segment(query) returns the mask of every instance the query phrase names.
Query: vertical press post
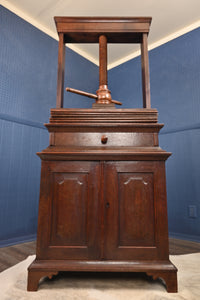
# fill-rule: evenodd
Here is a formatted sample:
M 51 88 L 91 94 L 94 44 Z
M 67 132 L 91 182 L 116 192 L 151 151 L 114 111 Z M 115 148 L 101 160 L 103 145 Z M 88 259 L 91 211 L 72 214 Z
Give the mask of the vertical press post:
M 58 54 L 58 64 L 57 83 L 57 93 L 56 108 L 62 108 L 63 106 L 64 85 L 64 80 L 65 62 L 65 48 L 64 35 L 63 33 L 59 33 L 59 37 Z
M 111 100 L 112 100 L 110 91 L 108 90 L 107 81 L 107 37 L 104 35 L 100 35 L 99 38 L 99 88 L 97 92 L 97 99 L 96 103 L 101 104 L 111 104 Z
M 142 81 L 143 99 L 143 108 L 151 108 L 150 90 L 149 71 L 149 67 L 148 50 L 147 33 L 143 33 L 142 35 L 141 50 L 141 56 L 142 74 Z
M 99 38 L 99 85 L 107 85 L 107 39 L 105 35 L 101 35 Z

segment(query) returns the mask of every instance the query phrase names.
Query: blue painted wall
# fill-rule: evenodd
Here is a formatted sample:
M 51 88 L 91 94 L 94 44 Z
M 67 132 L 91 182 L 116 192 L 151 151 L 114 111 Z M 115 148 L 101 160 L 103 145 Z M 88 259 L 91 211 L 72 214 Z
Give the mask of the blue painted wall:
M 200 241 L 200 158 L 199 154 L 200 142 L 200 40 L 200 29 L 196 29 L 149 52 L 150 64 L 150 75 L 152 107 L 158 109 L 160 122 L 166 124 L 160 135 L 160 146 L 174 154 L 167 160 L 167 181 L 168 203 L 169 231 L 172 236 L 196 240 Z M 109 73 L 109 88 L 111 89 L 113 99 L 120 100 L 123 102 L 123 107 L 142 107 L 141 71 L 140 70 L 140 58 L 138 57 L 108 71 Z M 188 211 L 188 205 L 195 205 L 197 212 L 197 218 L 189 218 Z
M 1 30 L 0 39 L 0 140 L 0 164 L 1 168 L 0 175 L 0 245 L 4 246 L 13 243 L 34 238 L 36 233 L 38 207 L 40 172 L 40 159 L 34 154 L 48 146 L 48 133 L 42 124 L 48 122 L 50 109 L 56 105 L 57 64 L 57 53 L 58 43 L 53 39 L 31 25 L 0 5 L 0 26 Z M 93 64 L 71 50 L 67 49 L 66 58 L 66 64 L 65 85 L 90 91 L 94 93 L 98 86 L 98 68 Z M 65 107 L 90 107 L 92 101 L 69 93 L 65 97 Z

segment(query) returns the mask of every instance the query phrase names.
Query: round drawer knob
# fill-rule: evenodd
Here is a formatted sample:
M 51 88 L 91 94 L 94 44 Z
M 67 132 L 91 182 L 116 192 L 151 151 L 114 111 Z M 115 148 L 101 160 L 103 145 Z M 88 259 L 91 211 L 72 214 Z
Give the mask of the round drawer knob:
M 108 140 L 108 137 L 106 135 L 102 135 L 101 139 L 101 143 L 104 144 L 106 144 Z

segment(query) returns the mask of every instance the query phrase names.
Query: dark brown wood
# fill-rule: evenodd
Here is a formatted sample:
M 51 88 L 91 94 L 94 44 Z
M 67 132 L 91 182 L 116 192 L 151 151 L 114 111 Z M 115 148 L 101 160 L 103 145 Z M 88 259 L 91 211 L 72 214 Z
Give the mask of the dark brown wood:
M 104 260 L 98 261 L 62 260 L 53 260 L 49 261 L 41 260 L 35 260 L 28 269 L 29 273 L 28 286 L 27 291 L 36 291 L 38 287 L 39 280 L 43 277 L 47 277 L 51 278 L 52 276 L 57 274 L 57 270 L 64 271 L 68 271 L 95 272 L 132 272 L 143 273 L 145 272 L 154 279 L 161 278 L 165 281 L 166 287 L 168 292 L 177 292 L 177 281 L 176 274 L 177 270 L 170 262 L 166 261 L 160 262 L 143 260 L 137 261 L 114 261 Z
M 63 33 L 59 33 L 59 37 L 58 56 L 58 65 L 57 84 L 57 94 L 56 107 L 58 108 L 62 108 L 63 106 L 64 87 L 64 80 L 65 62 L 65 48 L 64 35 Z
M 36 272 L 33 281 L 37 282 L 41 272 L 53 272 L 61 270 L 92 271 L 119 271 L 146 272 L 154 275 L 155 271 L 161 278 L 164 273 L 168 291 L 174 291 L 177 283 L 171 284 L 170 273 L 175 278 L 177 270 L 169 261 L 165 179 L 165 167 L 164 162 L 170 154 L 157 147 L 154 143 L 161 127 L 157 122 L 157 112 L 153 110 L 122 110 L 121 114 L 116 110 L 72 110 L 68 109 L 60 110 L 53 109 L 48 129 L 53 136 L 50 147 L 38 154 L 42 159 L 41 187 L 36 260 L 30 268 L 29 272 Z M 99 125 L 94 127 L 92 120 L 93 116 L 98 116 Z M 78 130 L 72 133 L 76 124 L 79 124 Z M 109 124 L 104 115 L 110 116 Z M 84 125 L 90 119 L 86 131 Z M 118 128 L 114 132 L 113 128 Z
M 160 271 L 159 272 L 155 271 L 147 272 L 147 275 L 152 276 L 153 279 L 155 280 L 159 278 L 163 279 L 165 283 L 167 291 L 170 293 L 176 293 L 178 292 L 177 277 L 176 271 L 175 270 L 171 272 L 165 271 L 164 272 Z
M 74 93 L 85 96 L 90 98 L 97 99 L 97 95 L 95 94 L 90 93 L 86 92 L 71 88 L 67 87 L 66 90 L 66 91 Z
M 119 18 L 113 17 L 54 17 L 58 33 L 64 33 L 66 43 L 99 43 L 99 36 L 101 33 L 106 35 L 108 43 L 140 43 L 142 39 L 142 33 L 148 33 L 151 22 L 152 17 L 117 17 Z
M 145 33 L 144 32 L 142 36 L 141 49 L 141 57 L 142 75 L 142 81 L 143 99 L 143 108 L 151 108 L 150 89 L 149 70 L 149 64 L 148 53 L 148 49 L 147 34 Z
M 38 154 L 42 161 L 36 259 L 29 268 L 28 290 L 36 290 L 40 278 L 44 276 L 51 276 L 59 271 L 134 272 L 145 272 L 154 278 L 160 277 L 164 279 L 168 292 L 177 292 L 177 268 L 169 261 L 167 210 L 165 172 L 165 160 L 171 155 L 159 147 L 158 134 L 163 125 L 157 123 L 157 111 L 150 108 L 150 99 L 147 42 L 147 35 L 150 23 L 150 18 L 56 18 L 57 30 L 62 36 L 62 43 L 68 39 L 79 41 L 80 33 L 85 37 L 85 41 L 92 41 L 98 32 L 100 47 L 100 85 L 97 94 L 97 100 L 92 109 L 52 109 L 50 123 L 46 125 L 50 133 L 50 145 Z M 124 36 L 126 40 L 127 35 L 131 34 L 138 39 L 142 38 L 142 57 L 144 104 L 144 109 L 113 109 L 111 94 L 107 87 L 107 41 Z M 63 83 L 61 76 L 59 80 L 60 88 Z M 62 49 L 59 57 L 63 57 Z M 61 62 L 59 69 L 63 66 Z
M 74 161 L 70 162 L 66 161 L 56 162 L 42 162 L 40 206 L 38 221 L 37 254 L 37 259 L 57 259 L 61 257 L 64 259 L 99 259 L 99 245 L 100 241 L 98 240 L 100 223 L 100 211 L 98 199 L 99 166 L 96 162 L 92 162 L 82 161 L 84 162 Z
M 146 125 L 151 123 L 150 127 L 158 128 L 159 131 L 163 126 L 163 124 L 157 124 L 158 117 L 158 113 L 156 109 L 118 109 L 114 111 L 107 109 L 74 109 L 52 109 L 51 111 L 50 124 L 45 124 L 50 132 L 50 128 L 53 127 L 62 125 L 66 127 L 69 123 L 70 130 L 74 130 L 71 127 L 71 122 L 73 122 L 75 126 L 79 124 L 82 126 L 87 123 L 90 128 L 93 126 L 100 128 L 100 130 L 105 130 L 101 127 L 107 127 L 112 126 L 114 131 L 116 124 L 121 126 L 126 128 L 130 125 L 132 127 L 137 127 L 139 122 L 141 128 L 145 127 Z M 97 126 L 94 125 L 97 124 Z
M 164 162 L 149 162 L 138 161 L 130 162 L 118 161 L 120 162 L 108 162 L 105 166 L 106 170 L 105 175 L 105 182 L 107 182 L 105 200 L 110 205 L 106 211 L 106 225 L 107 231 L 105 243 L 105 258 L 110 259 L 123 260 L 124 257 L 131 260 L 135 256 L 139 261 L 148 257 L 149 260 L 168 260 L 168 241 L 164 239 L 168 234 L 167 224 L 165 216 L 166 212 L 165 173 Z
M 47 278 L 52 279 L 52 277 L 57 275 L 59 273 L 56 271 L 52 271 L 48 272 L 44 271 L 37 271 L 35 272 L 31 270 L 28 274 L 29 274 L 28 276 L 27 287 L 27 291 L 37 291 L 39 282 L 41 278 L 45 277 L 49 277 Z
M 112 103 L 112 99 L 110 91 L 108 90 L 107 81 L 107 37 L 104 35 L 100 35 L 99 38 L 99 88 L 96 93 L 97 93 L 97 98 L 96 105 L 100 105 L 99 108 L 101 105 L 101 104 L 105 105 L 105 104 L 109 105 Z
M 45 272 L 50 272 L 50 270 L 54 271 L 59 268 L 60 271 L 76 271 L 80 268 L 80 271 L 85 271 L 94 272 L 92 271 L 100 272 L 104 271 L 113 272 L 134 272 L 132 271 L 139 272 L 159 272 L 163 267 L 163 272 L 175 272 L 176 270 L 173 264 L 168 261 L 160 261 L 140 260 L 135 261 L 107 260 L 95 261 L 97 260 L 48 260 L 50 261 L 44 260 L 35 260 L 30 266 L 30 271 L 36 272 L 42 267 Z
M 100 35 L 99 40 L 99 85 L 107 85 L 107 39 L 105 35 Z

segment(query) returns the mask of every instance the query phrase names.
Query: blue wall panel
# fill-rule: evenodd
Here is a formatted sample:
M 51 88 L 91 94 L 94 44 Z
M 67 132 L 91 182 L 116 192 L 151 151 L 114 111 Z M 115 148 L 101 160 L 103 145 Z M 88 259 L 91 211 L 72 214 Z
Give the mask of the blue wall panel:
M 184 237 L 190 237 L 198 240 L 200 236 L 200 203 L 199 199 L 200 193 L 200 183 L 199 185 L 200 171 L 199 146 L 200 142 L 200 129 L 193 130 L 188 130 L 166 134 L 160 134 L 160 145 L 166 150 L 172 152 L 172 156 L 168 159 L 166 171 L 167 179 L 168 204 L 169 226 L 169 230 L 172 234 L 176 234 Z M 189 212 L 188 205 L 196 205 L 198 218 L 189 218 Z
M 70 87 L 81 90 L 91 93 L 95 93 L 98 88 L 99 82 L 99 74 L 98 67 L 82 57 L 76 53 L 67 48 L 66 57 L 66 63 L 65 70 L 66 68 L 65 79 L 65 87 Z M 95 100 L 90 98 L 67 92 L 64 92 L 64 107 L 73 108 L 91 108 L 92 104 Z
M 150 66 L 150 75 L 152 107 L 158 109 L 160 122 L 165 124 L 165 128 L 161 130 L 160 139 L 160 146 L 173 153 L 167 162 L 167 180 L 168 202 L 169 230 L 171 234 L 178 237 L 189 238 L 200 241 L 200 187 L 199 183 L 200 173 L 200 159 L 199 155 L 200 139 L 200 42 L 200 29 L 198 28 L 149 52 Z M 112 93 L 113 99 L 120 100 L 124 103 L 122 107 L 142 107 L 142 95 L 140 63 L 140 58 L 138 57 L 108 71 L 109 73 L 109 87 Z M 189 204 L 196 206 L 197 218 L 189 218 L 188 209 Z
M 200 53 L 199 49 L 200 45 L 200 29 L 197 29 L 155 49 L 150 52 L 151 87 L 152 101 L 152 107 L 156 107 L 159 111 L 160 121 L 165 122 L 165 130 L 176 130 L 187 128 L 192 126 L 195 127 L 200 125 L 200 70 L 199 66 L 200 62 Z
M 43 123 L 48 121 L 50 108 L 56 106 L 57 63 L 57 52 L 58 42 L 4 8 L 0 5 L 0 25 L 1 29 L 0 42 L 0 65 L 1 67 L 0 80 L 1 93 L 0 102 L 1 113 L 16 117 L 35 121 Z M 98 67 L 68 48 L 66 48 L 66 62 L 65 85 L 80 89 L 86 90 L 90 92 L 95 92 L 98 87 Z M 65 107 L 91 107 L 91 100 L 87 98 L 65 92 Z
M 35 121 L 43 122 L 48 120 L 49 110 L 50 105 L 55 105 L 56 89 L 57 47 L 57 42 L 31 25 L 15 15 L 1 6 L 0 9 L 0 25 L 1 29 L 0 42 L 0 59 L 1 73 L 0 77 L 1 91 L 1 113 L 8 114 L 12 116 Z
M 140 56 L 134 59 L 124 63 L 108 71 L 108 86 L 111 91 L 112 98 L 122 102 L 122 106 L 117 106 L 117 108 L 128 108 L 132 107 L 137 108 L 142 108 L 143 104 L 142 98 L 141 77 L 141 63 Z
M 36 235 L 40 172 L 40 159 L 34 154 L 48 146 L 48 133 L 42 124 L 49 121 L 50 108 L 56 107 L 57 62 L 57 52 L 58 42 L 20 18 L 0 5 L 0 26 L 1 30 L 0 39 L 0 148 L 0 161 L 1 165 L 0 180 L 0 245 L 4 245 L 21 241 L 32 237 Z M 93 64 L 71 50 L 67 47 L 66 52 L 66 64 L 65 85 L 94 92 L 98 86 L 98 68 Z M 75 95 L 65 92 L 65 99 L 64 103 L 65 107 L 91 107 L 91 101 Z
M 0 141 L 0 163 L 1 167 L 0 178 L 0 208 L 0 240 L 4 244 L 6 241 L 15 237 L 28 236 L 36 234 L 37 214 L 39 192 L 40 170 L 40 159 L 36 156 L 36 152 L 43 149 L 48 143 L 48 135 L 46 130 L 34 127 L 3 120 L 0 120 L 0 130 L 1 134 Z

